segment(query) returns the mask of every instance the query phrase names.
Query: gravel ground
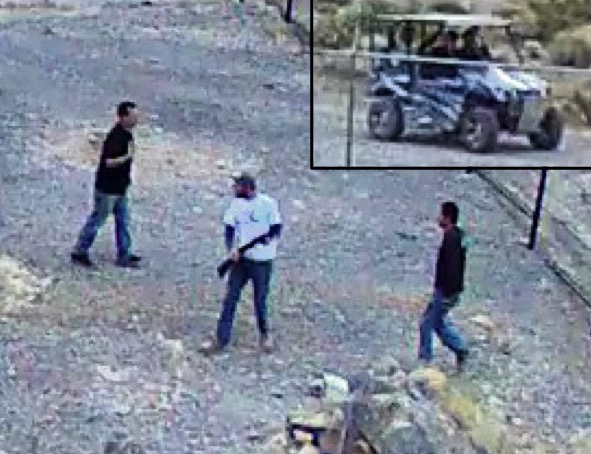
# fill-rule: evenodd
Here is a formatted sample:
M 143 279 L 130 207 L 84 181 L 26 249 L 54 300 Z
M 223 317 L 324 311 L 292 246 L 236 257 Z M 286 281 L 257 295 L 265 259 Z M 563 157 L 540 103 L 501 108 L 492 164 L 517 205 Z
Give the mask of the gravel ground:
M 397 142 L 380 142 L 369 137 L 366 117 L 368 105 L 363 102 L 364 87 L 360 85 L 356 92 L 356 103 L 354 123 L 353 158 L 353 165 L 361 167 L 487 167 L 591 167 L 591 131 L 568 129 L 566 133 L 564 150 L 545 152 L 533 150 L 526 137 L 501 136 L 499 149 L 495 153 L 483 155 L 471 154 L 459 145 L 442 144 L 440 137 L 406 137 Z M 314 90 L 314 128 L 313 161 L 314 167 L 345 167 L 348 95 L 348 91 L 342 87 L 342 83 L 329 78 L 315 77 Z
M 387 354 L 412 363 L 416 349 L 416 325 L 431 282 L 434 253 L 440 238 L 433 222 L 438 203 L 447 198 L 459 200 L 477 241 L 469 257 L 468 289 L 455 317 L 469 336 L 474 355 L 464 385 L 514 423 L 524 442 L 520 452 L 533 452 L 535 439 L 547 442 L 558 453 L 573 434 L 591 427 L 588 314 L 531 252 L 520 246 L 522 234 L 479 178 L 450 171 L 314 172 L 307 169 L 310 138 L 308 57 L 289 53 L 290 41 L 274 42 L 262 29 L 260 16 L 251 17 L 238 36 L 227 36 L 228 21 L 220 16 L 218 2 L 197 5 L 137 8 L 111 3 L 88 17 L 47 17 L 3 24 L 0 29 L 0 54 L 3 60 L 0 123 L 3 140 L 3 172 L 7 223 L 0 231 L 0 251 L 5 281 L 0 280 L 0 351 L 0 452 L 19 453 L 37 450 L 50 454 L 102 452 L 101 446 L 121 433 L 134 439 L 150 453 L 242 454 L 256 451 L 256 442 L 284 421 L 285 412 L 299 401 L 305 381 L 319 367 L 354 373 Z M 236 345 L 224 356 L 207 360 L 196 353 L 197 344 L 213 329 L 224 285 L 214 279 L 214 267 L 221 256 L 220 215 L 228 200 L 227 174 L 242 165 L 260 172 L 263 187 L 279 199 L 287 223 L 271 300 L 271 313 L 280 348 L 271 357 L 258 355 L 249 294 L 241 308 L 235 334 Z M 111 122 L 110 109 L 123 96 L 137 100 L 146 116 L 138 135 L 139 153 L 132 196 L 133 232 L 138 251 L 148 258 L 142 270 L 123 272 L 112 266 L 112 224 L 99 238 L 93 250 L 101 271 L 89 273 L 72 268 L 66 257 L 88 208 L 96 152 L 90 142 Z M 487 338 L 469 317 L 485 313 L 497 324 L 492 338 Z M 453 358 L 438 349 L 438 363 L 449 372 Z

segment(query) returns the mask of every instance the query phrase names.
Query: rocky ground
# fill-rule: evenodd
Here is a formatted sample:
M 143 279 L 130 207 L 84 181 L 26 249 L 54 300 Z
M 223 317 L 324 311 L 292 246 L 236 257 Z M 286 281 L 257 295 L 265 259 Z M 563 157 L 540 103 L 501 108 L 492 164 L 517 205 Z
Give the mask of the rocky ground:
M 468 335 L 473 352 L 470 368 L 459 384 L 520 434 L 520 453 L 535 452 L 543 442 L 549 452 L 565 452 L 572 437 L 591 428 L 589 315 L 544 266 L 540 257 L 521 247 L 522 233 L 479 178 L 452 171 L 316 172 L 309 170 L 309 58 L 258 14 L 246 15 L 243 27 L 220 14 L 219 2 L 185 2 L 181 5 L 130 7 L 124 3 L 110 3 L 82 15 L 29 17 L 0 25 L 2 162 L 5 223 L 0 230 L 0 453 L 102 453 L 107 442 L 127 436 L 149 453 L 240 454 L 257 451 L 259 442 L 282 425 L 287 411 L 298 403 L 311 373 L 325 368 L 352 374 L 389 355 L 412 367 L 416 349 L 416 325 L 429 290 L 438 235 L 434 222 L 438 203 L 448 198 L 459 200 L 476 240 L 469 259 L 468 289 L 455 317 Z M 263 187 L 279 199 L 287 224 L 271 298 L 271 312 L 279 350 L 269 357 L 258 354 L 249 293 L 241 307 L 232 350 L 220 357 L 206 360 L 195 351 L 214 326 L 224 285 L 213 274 L 222 253 L 219 218 L 228 200 L 228 173 L 243 166 L 259 172 Z M 137 250 L 147 258 L 143 269 L 123 272 L 113 266 L 112 225 L 108 225 L 92 250 L 101 270 L 90 273 L 72 268 L 67 257 L 76 233 L 87 212 L 100 135 L 112 120 L 111 108 L 124 96 L 138 101 L 145 118 L 137 132 L 138 156 L 132 197 L 133 233 Z M 436 364 L 449 373 L 454 361 L 440 348 Z M 489 335 L 478 322 L 485 314 L 494 325 Z

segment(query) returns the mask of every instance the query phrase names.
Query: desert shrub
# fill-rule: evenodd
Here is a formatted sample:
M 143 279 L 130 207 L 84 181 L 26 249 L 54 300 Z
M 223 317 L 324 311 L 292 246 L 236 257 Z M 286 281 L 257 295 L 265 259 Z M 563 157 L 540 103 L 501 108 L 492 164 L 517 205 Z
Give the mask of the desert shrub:
M 529 37 L 539 39 L 544 43 L 549 43 L 559 32 L 572 29 L 589 23 L 591 19 L 591 0 L 519 0 L 514 2 L 508 2 L 501 8 L 497 12 L 505 17 L 511 18 L 522 26 L 522 32 Z
M 353 40 L 356 26 L 359 22 L 361 33 L 368 33 L 372 23 L 378 14 L 392 13 L 400 11 L 399 2 L 386 0 L 368 0 L 358 4 L 351 4 L 338 8 L 334 14 L 327 14 L 320 17 L 314 27 L 314 43 L 320 47 L 335 48 L 351 47 Z
M 471 12 L 462 2 L 456 1 L 440 1 L 442 2 L 437 2 L 428 8 L 429 11 L 451 14 L 467 14 Z
M 580 113 L 583 120 L 588 126 L 591 126 L 591 84 L 589 84 L 585 87 L 575 91 L 573 98 L 574 104 Z
M 591 67 L 591 26 L 587 25 L 570 31 L 565 31 L 558 33 L 551 43 L 548 49 L 550 54 L 551 60 L 553 64 L 569 66 L 586 69 Z

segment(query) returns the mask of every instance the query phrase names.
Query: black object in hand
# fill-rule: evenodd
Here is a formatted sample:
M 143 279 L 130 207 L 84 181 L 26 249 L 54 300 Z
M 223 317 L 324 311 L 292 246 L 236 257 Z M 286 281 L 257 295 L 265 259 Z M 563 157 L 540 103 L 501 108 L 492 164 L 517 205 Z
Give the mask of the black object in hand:
M 258 244 L 267 244 L 269 240 L 269 233 L 267 233 L 258 237 L 257 237 L 237 250 L 241 258 L 244 253 Z M 234 262 L 232 259 L 227 259 L 217 267 L 217 271 L 219 278 L 223 278 L 232 266 L 233 266 Z

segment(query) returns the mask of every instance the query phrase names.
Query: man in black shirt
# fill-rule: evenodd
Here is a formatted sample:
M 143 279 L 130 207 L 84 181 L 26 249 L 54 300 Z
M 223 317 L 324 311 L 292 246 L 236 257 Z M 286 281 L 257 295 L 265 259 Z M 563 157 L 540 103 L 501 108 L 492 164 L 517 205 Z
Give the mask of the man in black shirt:
M 484 43 L 479 26 L 472 26 L 463 33 L 463 47 L 458 50 L 458 58 L 463 60 L 474 61 L 491 60 L 491 55 L 488 46 Z
M 437 37 L 434 46 L 427 50 L 428 43 L 424 43 L 422 51 L 428 57 L 442 59 L 452 59 L 456 58 L 458 34 L 452 30 L 448 30 Z M 457 66 L 446 64 L 430 63 L 423 63 L 421 67 L 421 77 L 425 79 L 448 78 L 452 79 L 458 77 L 458 70 Z
M 459 210 L 454 202 L 444 202 L 441 207 L 441 213 L 439 217 L 439 225 L 444 232 L 443 239 L 437 258 L 436 273 L 432 300 L 423 314 L 420 327 L 420 339 L 419 358 L 428 363 L 433 359 L 432 334 L 434 330 L 444 345 L 453 351 L 456 355 L 458 370 L 462 369 L 468 354 L 464 339 L 456 328 L 452 325 L 447 316 L 449 311 L 458 303 L 460 295 L 464 288 L 464 278 L 466 250 L 463 244 L 464 233 L 457 225 Z
M 94 266 L 89 257 L 89 251 L 100 229 L 105 223 L 111 213 L 115 216 L 116 242 L 118 253 L 116 264 L 123 267 L 136 267 L 141 258 L 131 252 L 131 239 L 129 231 L 129 218 L 127 190 L 131 182 L 131 169 L 135 148 L 131 131 L 137 123 L 137 115 L 135 103 L 128 101 L 118 104 L 117 113 L 118 121 L 108 134 L 103 144 L 100 160 L 96 174 L 94 194 L 94 208 L 81 231 L 71 256 L 74 263 L 89 267 Z

